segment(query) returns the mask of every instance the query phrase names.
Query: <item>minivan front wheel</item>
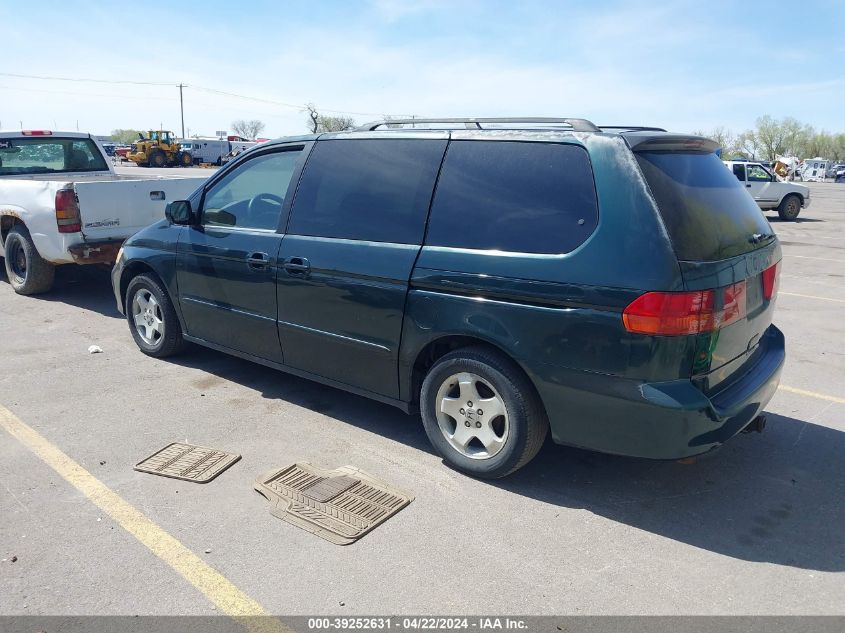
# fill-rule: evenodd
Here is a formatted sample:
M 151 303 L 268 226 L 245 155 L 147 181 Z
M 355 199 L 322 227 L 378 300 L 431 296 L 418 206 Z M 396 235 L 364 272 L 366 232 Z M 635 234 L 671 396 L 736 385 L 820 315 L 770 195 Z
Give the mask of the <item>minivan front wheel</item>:
M 506 476 L 526 464 L 537 454 L 546 436 L 548 425 L 544 410 L 529 380 L 515 364 L 497 351 L 484 347 L 470 347 L 449 353 L 437 361 L 426 376 L 421 389 L 420 402 L 422 420 L 429 439 L 447 463 L 468 474 L 483 478 L 497 478 Z
M 160 358 L 172 355 L 182 350 L 185 344 L 182 335 L 181 327 L 169 296 L 157 279 L 150 275 L 142 274 L 133 278 L 128 285 L 126 296 L 126 314 L 132 336 L 141 351 L 147 355 Z

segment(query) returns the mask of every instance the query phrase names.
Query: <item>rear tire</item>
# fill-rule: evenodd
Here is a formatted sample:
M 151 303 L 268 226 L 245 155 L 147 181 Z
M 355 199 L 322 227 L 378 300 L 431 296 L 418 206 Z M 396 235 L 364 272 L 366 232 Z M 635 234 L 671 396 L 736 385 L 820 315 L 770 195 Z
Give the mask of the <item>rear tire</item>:
M 795 194 L 790 194 L 783 199 L 778 208 L 779 217 L 783 220 L 788 221 L 795 221 L 800 213 L 802 205 L 800 197 Z
M 420 396 L 421 417 L 427 434 L 433 446 L 450 466 L 472 476 L 489 479 L 507 476 L 528 463 L 539 451 L 547 434 L 548 422 L 544 409 L 532 384 L 518 366 L 500 352 L 484 346 L 475 346 L 457 350 L 440 358 L 429 371 L 422 385 Z
M 55 267 L 40 256 L 32 241 L 29 231 L 25 226 L 19 224 L 12 227 L 5 241 L 5 265 L 8 279 L 15 292 L 22 295 L 32 295 L 46 292 L 50 290 L 54 283 Z
M 169 295 L 156 278 L 148 274 L 142 274 L 133 278 L 128 285 L 125 299 L 125 312 L 132 336 L 141 351 L 151 357 L 162 358 L 176 354 L 183 350 L 186 345 L 183 337 L 180 323 Z

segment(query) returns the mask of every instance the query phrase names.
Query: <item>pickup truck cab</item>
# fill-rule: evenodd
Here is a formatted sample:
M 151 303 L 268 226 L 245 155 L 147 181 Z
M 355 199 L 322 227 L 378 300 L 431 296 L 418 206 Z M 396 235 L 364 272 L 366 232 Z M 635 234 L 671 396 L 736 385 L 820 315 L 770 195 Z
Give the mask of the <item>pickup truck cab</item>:
M 777 209 L 780 219 L 792 221 L 796 220 L 802 208 L 810 206 L 810 191 L 807 186 L 782 180 L 763 164 L 755 162 L 737 161 L 723 161 L 745 187 L 762 210 Z
M 128 177 L 116 174 L 101 144 L 88 133 L 37 131 L 0 132 L 0 257 L 4 257 L 9 282 L 18 294 L 34 294 L 49 291 L 53 284 L 55 266 L 66 264 L 112 264 L 124 240 L 142 228 L 164 217 L 164 209 L 168 200 L 184 198 L 204 182 L 205 178 Z

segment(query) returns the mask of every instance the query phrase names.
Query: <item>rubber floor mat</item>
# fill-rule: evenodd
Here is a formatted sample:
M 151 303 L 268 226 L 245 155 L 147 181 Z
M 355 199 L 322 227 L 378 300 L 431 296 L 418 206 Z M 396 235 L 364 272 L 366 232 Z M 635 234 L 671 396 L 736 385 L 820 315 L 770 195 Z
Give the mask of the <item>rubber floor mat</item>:
M 137 471 L 194 482 L 199 483 L 207 483 L 239 460 L 240 455 L 200 446 L 174 442 L 135 465 L 134 469 Z
M 332 470 L 324 470 L 307 463 L 298 463 L 283 469 L 272 471 L 256 479 L 254 488 L 269 501 L 271 514 L 336 544 L 344 545 L 351 544 L 398 512 L 413 500 L 413 496 L 395 489 L 352 466 L 347 466 Z

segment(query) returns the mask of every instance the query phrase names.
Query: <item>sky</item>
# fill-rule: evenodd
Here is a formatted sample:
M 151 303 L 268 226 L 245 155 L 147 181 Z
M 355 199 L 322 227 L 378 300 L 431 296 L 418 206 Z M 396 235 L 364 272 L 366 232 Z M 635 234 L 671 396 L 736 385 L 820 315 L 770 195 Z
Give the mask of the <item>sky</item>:
M 135 2 L 0 0 L 0 129 L 61 129 L 106 134 L 117 128 L 181 130 L 178 84 L 183 83 L 186 134 L 212 135 L 238 119 L 258 119 L 267 124 L 263 136 L 274 137 L 307 132 L 305 104 L 313 103 L 321 113 L 351 115 L 359 124 L 390 116 L 551 116 L 587 118 L 599 124 L 650 125 L 685 132 L 725 127 L 738 133 L 752 126 L 759 115 L 792 116 L 819 129 L 845 133 L 845 1 L 772 2 L 707 0 L 615 1 L 348 0 Z

